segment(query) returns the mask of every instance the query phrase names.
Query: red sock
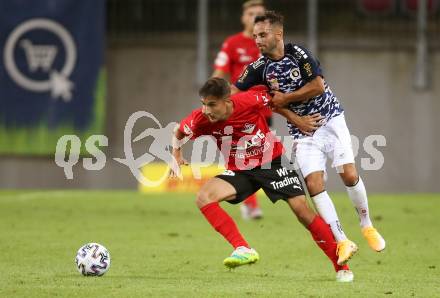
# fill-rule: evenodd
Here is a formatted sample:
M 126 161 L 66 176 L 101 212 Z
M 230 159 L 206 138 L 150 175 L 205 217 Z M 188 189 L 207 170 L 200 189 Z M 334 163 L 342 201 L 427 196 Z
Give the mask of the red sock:
M 214 202 L 204 206 L 200 209 L 203 214 L 208 221 L 214 228 L 218 232 L 234 247 L 234 249 L 240 246 L 244 246 L 249 248 L 248 244 L 242 236 L 239 231 L 235 223 L 231 217 L 220 207 L 218 202 Z
M 337 246 L 336 241 L 330 228 L 324 221 L 321 217 L 317 215 L 312 222 L 308 227 L 309 230 L 313 238 L 317 244 L 324 252 L 332 262 L 336 271 L 343 270 L 349 270 L 348 264 L 341 266 L 337 264 L 338 257 L 336 253 Z
M 258 208 L 259 206 L 256 193 L 254 193 L 244 200 L 244 204 L 251 208 Z

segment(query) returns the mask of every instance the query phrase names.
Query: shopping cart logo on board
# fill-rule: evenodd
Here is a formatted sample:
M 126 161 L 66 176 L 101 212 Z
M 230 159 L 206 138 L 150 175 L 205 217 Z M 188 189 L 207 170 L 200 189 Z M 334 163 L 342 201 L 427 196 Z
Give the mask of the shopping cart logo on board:
M 12 30 L 5 44 L 4 57 L 4 64 L 9 75 L 14 82 L 21 87 L 29 91 L 36 92 L 50 92 L 53 99 L 61 98 L 66 102 L 71 100 L 72 96 L 73 83 L 68 79 L 75 67 L 77 53 L 75 43 L 70 33 L 60 24 L 50 19 L 37 18 L 25 21 Z M 22 51 L 25 63 L 17 63 L 16 59 L 20 56 L 18 51 Z M 42 37 L 56 38 L 49 44 L 46 39 L 41 41 Z M 64 57 L 57 59 L 57 56 L 61 53 L 65 53 Z M 20 66 L 20 64 L 27 64 L 27 68 Z M 45 31 L 43 35 L 39 31 Z
M 58 50 L 56 46 L 50 45 L 34 45 L 29 39 L 24 39 L 20 41 L 20 46 L 24 49 L 27 61 L 28 66 L 30 71 L 33 72 L 37 71 L 39 67 L 46 72 L 49 72 L 52 66 L 53 62 Z

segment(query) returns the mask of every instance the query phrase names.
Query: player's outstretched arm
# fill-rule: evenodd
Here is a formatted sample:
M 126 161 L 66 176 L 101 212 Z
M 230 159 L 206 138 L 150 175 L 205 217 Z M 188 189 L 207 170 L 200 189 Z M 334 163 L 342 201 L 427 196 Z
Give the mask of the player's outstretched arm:
M 322 124 L 322 119 L 325 119 L 322 115 L 318 113 L 311 115 L 304 116 L 300 116 L 286 108 L 275 108 L 273 111 L 283 116 L 290 122 L 296 126 L 304 135 L 311 136 Z
M 187 137 L 184 133 L 180 131 L 178 127 L 175 130 L 172 142 L 172 155 L 174 158 L 176 163 L 175 165 L 171 167 L 169 175 L 170 179 L 171 178 L 181 177 L 180 166 L 183 165 L 188 165 L 188 162 L 183 158 L 182 145 L 184 143 L 184 139 Z
M 312 80 L 302 87 L 290 93 L 282 93 L 277 91 L 273 91 L 272 105 L 277 108 L 281 108 L 286 106 L 287 104 L 296 102 L 300 102 L 308 100 L 313 97 L 320 95 L 325 92 L 325 87 L 323 78 L 321 76 L 317 76 Z

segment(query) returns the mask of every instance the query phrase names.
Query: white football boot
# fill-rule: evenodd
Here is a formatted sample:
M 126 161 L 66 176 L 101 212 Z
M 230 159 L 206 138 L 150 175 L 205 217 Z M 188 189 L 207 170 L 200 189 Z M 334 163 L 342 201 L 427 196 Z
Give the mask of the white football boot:
M 353 282 L 354 276 L 353 272 L 350 270 L 338 270 L 336 274 L 336 281 L 339 282 Z

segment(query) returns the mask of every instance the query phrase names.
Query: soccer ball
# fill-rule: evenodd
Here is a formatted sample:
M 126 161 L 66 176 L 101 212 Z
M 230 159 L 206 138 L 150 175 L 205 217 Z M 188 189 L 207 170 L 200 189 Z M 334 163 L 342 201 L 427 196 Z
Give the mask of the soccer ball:
M 109 270 L 110 266 L 110 255 L 107 249 L 103 246 L 97 243 L 88 243 L 81 247 L 78 251 L 75 260 L 77 268 L 80 273 L 85 276 L 101 276 Z

